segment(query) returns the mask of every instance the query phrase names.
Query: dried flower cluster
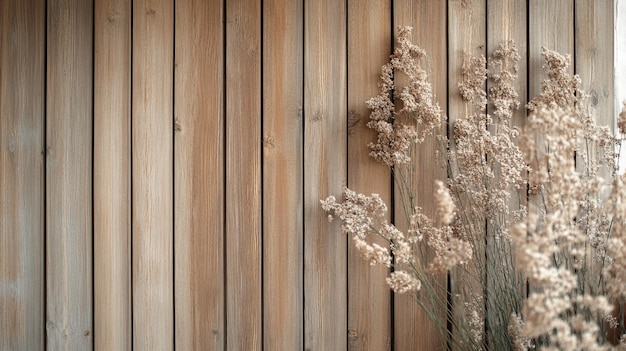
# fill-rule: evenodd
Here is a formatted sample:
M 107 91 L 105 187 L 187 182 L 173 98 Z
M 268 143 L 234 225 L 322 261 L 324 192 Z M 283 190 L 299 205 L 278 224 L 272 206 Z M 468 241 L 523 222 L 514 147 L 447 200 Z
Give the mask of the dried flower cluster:
M 410 28 L 399 29 L 397 47 L 387 64 L 382 67 L 380 94 L 366 102 L 371 110 L 369 127 L 378 133 L 377 142 L 370 144 L 372 158 L 390 167 L 403 204 L 407 227 L 403 232 L 387 221 L 385 204 L 377 194 L 367 196 L 345 188 L 341 202 L 332 196 L 322 201 L 323 209 L 341 220 L 343 231 L 351 235 L 356 248 L 370 264 L 390 267 L 387 283 L 395 293 L 411 293 L 429 317 L 439 320 L 443 335 L 451 345 L 467 350 L 626 350 L 626 176 L 618 174 L 616 151 L 626 131 L 626 102 L 617 122 L 621 137 L 616 137 L 608 127 L 596 125 L 579 77 L 569 73 L 569 57 L 543 49 L 547 74 L 540 94 L 527 103 L 529 114 L 521 131 L 512 125 L 513 112 L 521 105 L 514 87 L 520 57 L 513 42 L 506 43 L 488 57 L 467 58 L 462 68 L 463 78 L 459 85 L 460 96 L 467 102 L 467 113 L 453 119 L 451 141 L 447 140 L 443 115 L 433 96 L 425 64 L 425 52 L 410 42 Z M 433 217 L 414 204 L 416 176 L 412 155 L 418 146 L 430 137 L 448 172 L 447 182 L 436 181 L 433 196 L 435 209 Z M 436 276 L 448 272 L 458 283 L 449 292 L 437 282 Z M 442 316 L 436 312 L 450 305 L 455 309 Z M 376 244 L 374 237 L 381 238 L 387 245 Z M 441 301 L 438 296 L 449 296 L 453 301 Z
M 372 110 L 368 127 L 378 132 L 378 141 L 369 145 L 372 150 L 371 156 L 377 160 L 389 166 L 404 164 L 410 161 L 408 149 L 413 143 L 420 143 L 440 125 L 442 112 L 439 106 L 433 101 L 432 88 L 428 80 L 427 72 L 422 67 L 426 55 L 422 49 L 411 43 L 410 39 L 411 29 L 405 26 L 398 31 L 398 45 L 388 63 L 383 66 L 381 76 L 380 94 L 367 101 L 368 107 Z M 397 89 L 394 83 L 394 74 L 404 73 L 409 83 L 401 89 Z M 402 102 L 402 107 L 397 111 L 392 98 Z

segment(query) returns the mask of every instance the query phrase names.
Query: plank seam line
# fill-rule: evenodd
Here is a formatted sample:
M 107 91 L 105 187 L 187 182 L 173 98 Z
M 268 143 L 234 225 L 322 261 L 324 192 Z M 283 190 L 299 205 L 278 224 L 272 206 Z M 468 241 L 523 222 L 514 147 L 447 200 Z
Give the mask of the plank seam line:
M 133 183 L 134 168 L 133 132 L 133 91 L 134 53 L 134 6 L 132 2 L 129 7 L 130 8 L 129 41 L 129 71 L 130 75 L 129 80 L 129 104 L 128 108 L 129 118 L 129 144 L 129 173 L 128 177 L 129 185 L 129 224 L 128 233 L 130 246 L 128 250 L 129 258 L 129 266 L 130 282 L 129 286 L 130 292 L 130 317 L 130 331 L 131 351 L 134 349 L 134 334 L 135 330 L 134 315 L 135 310 L 134 301 L 134 271 L 133 258 L 134 237 L 133 233 L 134 223 L 134 181 Z
M 92 31 L 91 36 L 91 151 L 91 235 L 91 319 L 91 347 L 93 351 L 95 348 L 95 329 L 96 324 L 95 305 L 95 220 L 95 136 L 95 53 L 95 28 L 96 24 L 95 11 L 96 5 L 92 1 L 91 6 L 92 25 L 91 28 Z
M 302 104 L 301 109 L 301 138 L 302 146 L 301 153 L 302 191 L 306 189 L 306 144 L 306 92 L 306 52 L 306 26 L 307 22 L 306 17 L 306 10 L 307 2 L 303 0 L 301 9 L 302 27 L 301 37 L 302 41 L 302 57 L 301 62 L 302 66 L 301 97 Z M 306 346 L 306 335 L 307 331 L 306 324 L 306 314 L 307 314 L 305 289 L 306 285 L 306 253 L 305 249 L 306 237 L 306 197 L 303 193 L 301 205 L 302 221 L 301 225 L 302 229 L 301 246 L 301 295 L 302 303 L 301 328 L 302 338 L 301 340 L 303 351 Z
M 172 340 L 174 351 L 176 348 L 176 265 L 176 210 L 175 206 L 176 202 L 176 130 L 175 126 L 176 120 L 176 101 L 175 97 L 176 81 L 176 0 L 172 0 L 172 68 L 172 86 L 171 90 L 172 110 L 171 130 L 172 146 L 172 200 L 173 204 L 172 209 L 172 245 L 171 249 L 172 261 L 172 302 L 172 317 L 173 327 L 171 331 L 172 335 Z
M 44 348 L 48 350 L 48 332 L 47 323 L 48 315 L 47 311 L 48 301 L 48 277 L 47 273 L 48 269 L 47 239 L 48 235 L 48 216 L 47 212 L 48 194 L 47 195 L 48 183 L 47 179 L 48 171 L 48 145 L 47 130 L 48 116 L 47 114 L 48 104 L 48 27 L 49 23 L 48 18 L 48 2 L 44 0 L 44 76 L 44 91 L 43 128 L 43 207 L 43 267 L 43 306 L 42 310 L 43 314 Z

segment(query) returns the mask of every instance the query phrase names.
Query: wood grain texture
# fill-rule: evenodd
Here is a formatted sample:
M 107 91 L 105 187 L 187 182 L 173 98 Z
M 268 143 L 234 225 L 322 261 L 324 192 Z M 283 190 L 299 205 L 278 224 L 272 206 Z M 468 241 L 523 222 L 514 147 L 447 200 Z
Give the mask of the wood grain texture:
M 93 345 L 92 284 L 92 145 L 93 105 L 92 101 L 93 83 L 92 79 L 93 67 L 93 2 L 80 0 L 48 0 L 47 39 L 47 88 L 46 109 L 47 171 L 46 175 L 47 255 L 46 269 L 47 273 L 47 348 L 53 350 L 82 350 L 91 349 Z
M 614 41 L 614 5 L 612 1 L 575 0 L 575 9 L 575 70 L 582 80 L 582 89 L 590 95 L 590 105 L 598 123 L 612 128 L 616 117 L 614 113 L 614 67 L 613 63 Z
M 224 154 L 223 23 L 223 1 L 177 0 L 176 4 L 175 91 L 175 289 L 176 350 L 223 350 L 226 332 L 224 322 L 224 171 Z
M 423 49 L 428 56 L 427 69 L 436 101 L 445 113 L 447 91 L 446 66 L 447 62 L 446 51 L 446 1 L 422 1 L 398 0 L 394 2 L 394 24 L 398 26 L 413 26 L 412 41 Z M 445 350 L 445 337 L 409 295 L 396 294 L 394 300 L 394 350 Z M 432 141 L 427 141 L 417 147 L 416 151 L 412 156 L 412 161 L 414 178 L 411 182 L 416 204 L 424 209 L 424 213 L 432 217 L 435 213 L 433 199 L 435 180 L 444 180 L 446 175 L 445 170 L 438 167 L 438 162 L 435 157 L 436 144 Z M 436 277 L 438 283 L 442 288 L 437 294 L 439 303 L 429 305 L 433 312 L 441 316 L 441 320 L 445 320 L 446 310 L 446 274 Z M 406 229 L 408 223 L 398 188 L 396 186 L 395 219 L 399 228 Z
M 390 1 L 371 1 L 365 2 L 352 0 L 348 2 L 348 167 L 348 185 L 350 189 L 367 194 L 378 193 L 388 206 L 392 206 L 391 199 L 391 179 L 389 167 L 376 161 L 370 157 L 368 143 L 376 141 L 376 133 L 367 127 L 370 111 L 364 102 L 379 93 L 379 87 L 381 66 L 388 61 L 392 46 L 391 23 L 392 17 Z M 370 267 L 349 239 L 348 247 L 348 350 L 390 350 L 392 346 L 391 313 L 391 292 L 385 280 L 389 270 L 384 266 Z M 386 242 L 378 237 L 378 244 L 385 246 Z
M 589 95 L 584 105 L 592 115 L 597 124 L 601 126 L 607 126 L 613 133 L 617 117 L 615 113 L 615 90 L 613 57 L 614 47 L 614 2 L 610 1 L 575 0 L 574 9 L 575 26 L 574 30 L 575 46 L 574 71 L 582 79 L 581 89 Z M 597 294 L 599 290 L 594 278 L 601 274 L 604 265 L 597 260 L 596 249 L 589 247 L 586 250 L 586 261 L 585 268 L 588 273 L 582 275 L 588 293 Z M 618 333 L 608 328 L 609 341 L 615 342 L 619 341 Z M 611 176 L 611 171 L 603 167 L 599 175 L 610 182 Z M 577 167 L 583 169 L 585 162 L 578 155 L 577 160 Z M 619 310 L 618 302 L 614 300 L 615 311 Z M 614 315 L 619 319 L 619 313 L 615 312 Z M 600 151 L 595 148 L 594 152 Z
M 341 234 L 338 220 L 329 223 L 318 201 L 331 195 L 341 198 L 342 189 L 347 185 L 347 125 L 347 98 L 346 93 L 347 81 L 346 52 L 346 5 L 344 1 L 322 0 L 305 2 L 304 53 L 304 107 L 305 125 L 304 154 L 305 170 L 304 184 L 305 232 L 304 249 L 305 350 L 341 350 L 347 347 L 347 258 L 346 236 Z
M 0 350 L 42 350 L 45 344 L 44 269 L 44 144 L 45 28 L 45 1 L 40 0 L 18 1 L 2 0 L 0 6 L 0 249 Z
M 623 108 L 623 102 L 626 101 L 626 0 L 614 0 L 614 11 L 613 15 L 614 25 L 614 33 L 613 37 L 614 41 L 614 54 L 613 52 L 614 61 L 613 65 L 614 71 L 614 84 L 615 108 L 614 115 L 617 116 Z M 624 172 L 626 165 L 626 152 L 621 152 L 619 161 L 620 167 L 620 172 Z
M 226 294 L 227 298 L 226 323 L 228 327 L 226 346 L 227 350 L 254 350 L 262 348 L 262 319 L 261 310 L 262 296 L 261 273 L 261 103 L 261 0 L 232 0 L 226 4 L 226 183 Z
M 94 22 L 94 97 L 94 158 L 94 196 L 94 349 L 99 350 L 131 350 L 132 345 L 131 302 L 131 202 L 130 185 L 131 179 L 130 116 L 131 12 L 131 0 L 102 0 L 95 3 Z
M 548 76 L 542 67 L 545 61 L 541 54 L 542 52 L 542 47 L 569 55 L 573 60 L 574 48 L 574 0 L 531 0 L 529 4 L 528 46 L 529 54 L 528 68 L 529 72 L 528 82 L 529 86 L 529 94 L 528 98 L 531 99 L 541 93 L 541 82 Z M 572 60 L 570 66 L 570 72 L 574 73 L 574 64 Z
M 173 0 L 138 0 L 133 2 L 132 119 L 132 214 L 133 346 L 134 350 L 171 350 L 174 346 L 173 251 L 173 62 Z
M 509 267 L 515 267 L 514 258 L 511 247 L 496 237 L 494 228 L 499 228 L 488 223 L 487 228 L 488 233 L 486 257 L 487 281 L 487 313 L 491 322 L 487 326 L 491 335 L 502 335 L 508 333 L 508 321 L 511 313 L 517 311 L 498 308 L 500 304 L 512 309 L 518 304 L 513 301 L 520 301 L 526 293 L 525 279 Z M 512 83 L 518 95 L 520 106 L 518 110 L 514 111 L 511 121 L 512 126 L 522 129 L 526 116 L 525 105 L 526 101 L 527 83 L 526 77 L 527 71 L 527 40 L 526 36 L 527 24 L 527 0 L 507 0 L 503 1 L 487 1 L 487 52 L 490 56 L 503 45 L 510 48 L 513 40 L 520 56 L 518 64 L 518 80 Z M 527 205 L 526 187 L 519 191 L 511 187 L 509 190 L 512 196 L 508 204 L 511 212 Z M 496 338 L 488 341 L 490 349 L 506 349 L 511 348 L 507 340 Z M 487 92 L 492 87 L 493 81 L 487 80 Z M 493 106 L 487 106 L 487 112 L 493 116 Z M 501 175 L 496 171 L 496 177 L 495 181 L 499 181 Z M 496 291 L 504 291 L 508 293 L 489 294 Z M 508 298 L 507 303 L 502 302 L 504 297 Z M 495 128 L 491 128 L 491 132 L 495 133 Z M 488 58 L 488 66 L 492 64 Z M 510 215 L 508 219 L 512 219 L 514 215 Z M 492 298 L 497 295 L 499 299 Z
M 448 135 L 452 136 L 454 132 L 454 123 L 458 119 L 476 112 L 471 104 L 464 101 L 459 92 L 458 84 L 463 81 L 462 67 L 473 58 L 481 56 L 487 56 L 486 49 L 486 27 L 487 17 L 485 0 L 450 0 L 449 4 L 448 25 L 449 39 L 448 48 L 449 52 L 448 71 L 448 114 L 449 118 Z M 462 303 L 476 298 L 480 299 L 483 295 L 483 287 L 480 281 L 471 281 L 475 278 L 481 278 L 482 271 L 471 266 L 468 274 L 462 269 L 450 271 L 450 289 L 452 296 L 460 296 L 458 300 L 452 302 L 452 312 L 458 321 L 461 315 L 466 310 Z M 485 248 L 481 240 L 475 240 L 473 244 L 474 260 L 480 262 L 481 258 L 485 256 Z M 452 330 L 455 339 L 459 333 L 460 328 L 467 328 L 467 325 L 453 325 Z M 454 151 L 456 146 L 454 139 L 451 137 L 450 148 Z M 454 176 L 458 175 L 458 165 L 454 164 Z M 454 345 L 453 350 L 463 350 L 463 346 Z M 483 300 L 476 303 L 481 306 Z
M 265 0 L 263 4 L 263 98 L 263 290 L 263 316 L 264 350 L 303 350 L 303 303 L 302 299 L 303 277 L 303 125 L 302 119 L 303 97 L 303 46 L 302 42 L 303 28 L 303 0 Z

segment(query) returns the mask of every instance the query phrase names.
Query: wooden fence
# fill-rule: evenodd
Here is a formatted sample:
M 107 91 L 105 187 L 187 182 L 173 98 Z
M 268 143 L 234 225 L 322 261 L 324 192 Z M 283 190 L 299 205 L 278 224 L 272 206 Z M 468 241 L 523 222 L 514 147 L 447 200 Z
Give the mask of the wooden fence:
M 376 94 L 380 67 L 390 55 L 396 25 L 414 26 L 413 38 L 430 56 L 430 72 L 437 99 L 451 120 L 466 110 L 456 91 L 463 54 L 491 53 L 503 41 L 513 39 L 522 55 L 519 86 L 522 101 L 538 92 L 542 77 L 542 45 L 573 56 L 573 70 L 580 74 L 603 121 L 612 125 L 614 108 L 613 83 L 614 0 L 605 0 L 153 0 L 0 0 L 0 350 L 131 350 L 441 350 L 446 346 L 416 306 L 406 296 L 392 296 L 384 282 L 385 270 L 368 268 L 351 247 L 336 221 L 328 224 L 318 199 L 340 194 L 344 186 L 367 193 L 378 192 L 389 204 L 392 190 L 388 169 L 369 159 L 366 144 L 375 137 L 365 126 L 369 114 L 363 101 Z M 431 155 L 426 151 L 420 155 L 419 203 L 431 212 L 432 180 L 443 175 L 430 165 Z M 515 118 L 520 125 L 525 115 L 521 109 Z

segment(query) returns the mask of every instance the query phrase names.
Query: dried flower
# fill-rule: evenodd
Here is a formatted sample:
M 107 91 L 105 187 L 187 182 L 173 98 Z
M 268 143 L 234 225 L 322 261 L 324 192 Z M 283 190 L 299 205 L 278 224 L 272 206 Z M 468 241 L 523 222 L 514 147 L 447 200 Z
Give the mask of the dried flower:
M 421 289 L 421 284 L 419 280 L 415 278 L 411 275 L 404 271 L 395 271 L 390 274 L 386 281 L 392 290 L 397 293 L 401 294 L 413 291 L 417 291 Z
M 395 293 L 411 293 L 430 318 L 444 318 L 442 333 L 457 349 L 626 350 L 626 326 L 623 318 L 616 318 L 612 302 L 626 300 L 626 175 L 617 175 L 617 150 L 621 142 L 608 127 L 597 125 L 578 76 L 569 74 L 569 57 L 543 48 L 547 72 L 541 93 L 526 104 L 530 112 L 521 131 L 512 126 L 513 111 L 521 106 L 514 87 L 520 56 L 513 42 L 504 43 L 486 59 L 482 57 L 464 59 L 459 92 L 467 104 L 467 114 L 456 117 L 450 146 L 441 124 L 443 115 L 433 96 L 427 73 L 425 52 L 409 40 L 411 28 L 399 28 L 397 48 L 381 72 L 380 94 L 366 102 L 371 110 L 368 126 L 378 133 L 377 141 L 369 145 L 372 157 L 391 168 L 406 217 L 407 229 L 403 232 L 386 219 L 386 206 L 378 195 L 367 196 L 345 188 L 341 203 L 332 196 L 322 201 L 322 208 L 340 219 L 343 232 L 350 234 L 356 248 L 369 264 L 393 268 L 386 281 Z M 414 204 L 414 165 L 410 155 L 429 135 L 438 147 L 434 157 L 441 157 L 448 172 L 447 182 L 435 181 L 434 217 Z M 447 291 L 438 280 L 442 273 L 452 273 L 454 280 L 453 291 Z M 623 336 L 616 347 L 607 343 L 606 327 Z M 620 133 L 626 135 L 626 101 L 617 123 Z M 454 306 L 445 316 L 437 315 L 438 307 Z M 528 205 L 513 202 L 515 198 L 528 200 Z M 407 83 L 397 87 L 398 75 Z M 487 78 L 491 82 L 489 92 L 484 91 Z M 446 327 L 449 322 L 453 327 L 453 334 Z M 442 301 L 440 295 L 452 299 Z

